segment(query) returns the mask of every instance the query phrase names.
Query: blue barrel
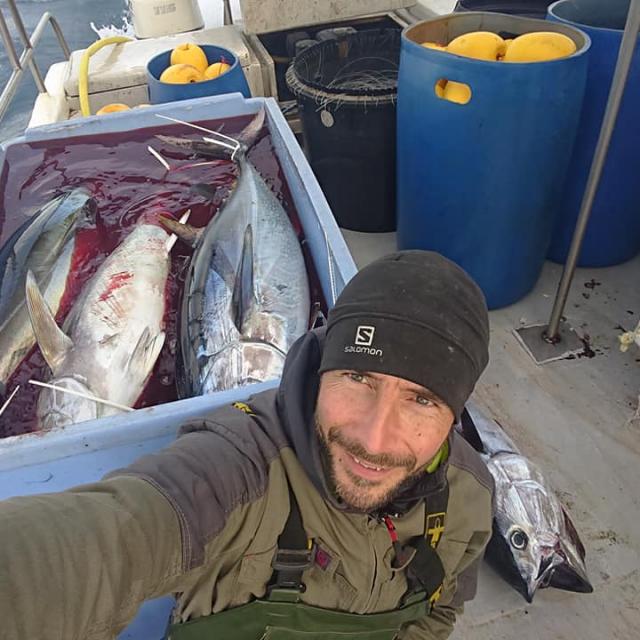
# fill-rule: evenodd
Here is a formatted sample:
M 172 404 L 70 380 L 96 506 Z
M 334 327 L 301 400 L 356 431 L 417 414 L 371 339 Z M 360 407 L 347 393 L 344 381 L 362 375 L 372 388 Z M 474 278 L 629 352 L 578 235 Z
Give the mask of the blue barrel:
M 566 258 L 585 189 L 603 118 L 620 46 L 630 0 L 588 0 L 574 1 L 560 0 L 549 7 L 548 19 L 578 26 L 590 36 L 592 43 L 589 59 L 585 97 L 578 132 L 562 199 L 562 203 L 548 257 L 561 264 Z M 622 263 L 640 252 L 640 142 L 638 133 L 640 112 L 640 45 L 636 45 L 634 54 L 618 115 L 578 261 L 579 266 L 601 267 Z
M 246 98 L 251 98 L 250 90 L 240 63 L 234 53 L 227 49 L 212 45 L 199 45 L 203 50 L 210 65 L 216 62 L 223 61 L 230 65 L 230 69 L 223 74 L 216 78 L 199 82 L 183 84 L 174 84 L 162 82 L 159 79 L 164 70 L 170 65 L 171 50 L 158 54 L 147 63 L 147 78 L 149 90 L 150 102 L 156 104 L 188 99 L 239 92 Z
M 438 251 L 461 265 L 481 285 L 491 309 L 511 304 L 529 292 L 537 280 L 549 246 L 557 206 L 576 131 L 585 84 L 589 38 L 578 29 L 541 20 L 493 13 L 476 12 L 454 14 L 415 25 L 403 30 L 398 87 L 397 177 L 398 191 L 398 244 L 401 249 L 418 248 Z M 578 51 L 567 58 L 535 63 L 509 63 L 474 60 L 419 46 L 424 41 L 447 43 L 459 35 L 481 29 L 509 36 L 534 31 L 557 31 L 573 38 Z M 443 100 L 435 94 L 434 85 L 442 78 L 469 84 L 473 93 L 470 101 L 463 105 Z

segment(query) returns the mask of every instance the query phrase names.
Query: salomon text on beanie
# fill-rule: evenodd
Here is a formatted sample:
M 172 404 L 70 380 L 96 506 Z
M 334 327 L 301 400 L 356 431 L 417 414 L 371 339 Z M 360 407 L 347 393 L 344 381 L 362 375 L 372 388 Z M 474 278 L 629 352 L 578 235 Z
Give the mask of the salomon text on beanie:
M 457 265 L 437 253 L 415 250 L 394 253 L 373 262 L 359 271 L 345 287 L 329 314 L 326 338 L 319 372 L 342 369 L 383 373 L 405 379 L 425 387 L 444 401 L 458 418 L 480 375 L 488 363 L 489 328 L 487 307 L 482 292 L 472 279 Z

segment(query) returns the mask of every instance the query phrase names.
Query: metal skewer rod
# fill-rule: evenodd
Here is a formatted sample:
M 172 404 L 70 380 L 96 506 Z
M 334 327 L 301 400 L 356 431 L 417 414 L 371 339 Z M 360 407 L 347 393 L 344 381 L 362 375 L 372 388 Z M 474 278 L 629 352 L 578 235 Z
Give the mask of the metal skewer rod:
M 51 384 L 38 381 L 29 378 L 28 383 L 34 385 L 58 391 L 79 397 L 119 409 L 123 411 L 132 412 L 133 408 L 110 401 L 88 394 Z
M 229 141 L 235 146 L 240 144 L 236 139 L 221 133 L 217 131 L 206 128 L 196 124 L 185 121 L 161 114 L 155 114 L 157 117 L 171 121 L 194 129 L 199 130 L 212 135 L 216 135 L 225 140 Z
M 576 265 L 602 172 L 625 87 L 640 28 L 640 0 L 631 0 L 613 79 L 599 136 L 569 252 L 556 295 L 548 326 L 543 335 L 545 340 L 550 343 L 557 343 L 559 336 L 559 327 L 563 311 L 566 304 Z
M 20 388 L 20 385 L 17 385 L 4 403 L 0 409 L 0 416 L 2 415 L 8 406 L 9 405 Z

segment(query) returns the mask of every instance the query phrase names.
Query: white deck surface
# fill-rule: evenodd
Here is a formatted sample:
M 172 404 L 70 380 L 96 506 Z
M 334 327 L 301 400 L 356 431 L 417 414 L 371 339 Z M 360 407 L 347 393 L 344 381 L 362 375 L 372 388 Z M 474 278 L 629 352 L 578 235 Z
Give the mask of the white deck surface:
M 591 640 L 640 638 L 640 491 L 640 419 L 634 419 L 640 385 L 640 350 L 634 345 L 624 354 L 618 348 L 619 325 L 631 331 L 640 318 L 640 257 L 620 266 L 606 269 L 578 269 L 564 316 L 582 334 L 588 333 L 595 356 L 537 365 L 511 331 L 522 324 L 545 323 L 548 319 L 562 267 L 547 262 L 536 288 L 525 299 L 507 308 L 491 312 L 491 361 L 477 388 L 475 397 L 502 425 L 523 452 L 542 467 L 568 509 L 587 551 L 587 568 L 595 590 L 593 594 L 574 594 L 553 589 L 540 590 L 531 605 L 486 565 L 482 568 L 478 595 L 459 622 L 452 640 L 480 640 L 527 639 Z M 345 236 L 359 267 L 377 256 L 395 250 L 395 234 L 366 234 L 344 231 Z M 583 285 L 593 279 L 598 283 L 593 289 Z

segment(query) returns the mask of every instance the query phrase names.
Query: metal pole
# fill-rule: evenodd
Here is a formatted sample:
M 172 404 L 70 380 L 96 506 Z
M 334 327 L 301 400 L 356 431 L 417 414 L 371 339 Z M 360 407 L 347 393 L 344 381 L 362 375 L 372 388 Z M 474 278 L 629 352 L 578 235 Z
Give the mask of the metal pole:
M 9 59 L 14 70 L 20 69 L 20 63 L 12 40 L 11 35 L 2 10 L 0 10 L 0 33 Z
M 230 0 L 223 0 L 224 17 L 223 22 L 224 25 L 229 25 L 233 24 L 232 11 L 231 12 Z
M 551 343 L 557 342 L 559 338 L 559 327 L 563 311 L 567 300 L 577 261 L 597 190 L 625 87 L 640 28 L 640 0 L 631 0 L 617 62 L 600 133 L 575 229 L 567 259 L 559 285 L 547 329 L 544 334 L 545 340 Z
M 33 56 L 34 48 L 25 48 L 14 66 L 14 71 L 2 91 L 0 98 L 0 119 L 1 121 L 14 95 L 25 68 Z M 0 11 L 0 32 L 9 56 L 13 60 L 16 55 L 10 35 L 8 31 L 5 33 L 6 24 Z M 49 14 L 45 13 L 40 19 L 31 36 L 35 45 L 39 42 L 50 19 Z
M 14 0 L 7 0 L 8 5 L 11 12 L 14 24 L 26 49 L 31 50 L 33 49 L 32 44 Z M 28 60 L 29 67 L 39 92 L 44 93 L 47 91 L 46 90 L 42 76 L 38 67 L 34 59 L 30 57 Z

